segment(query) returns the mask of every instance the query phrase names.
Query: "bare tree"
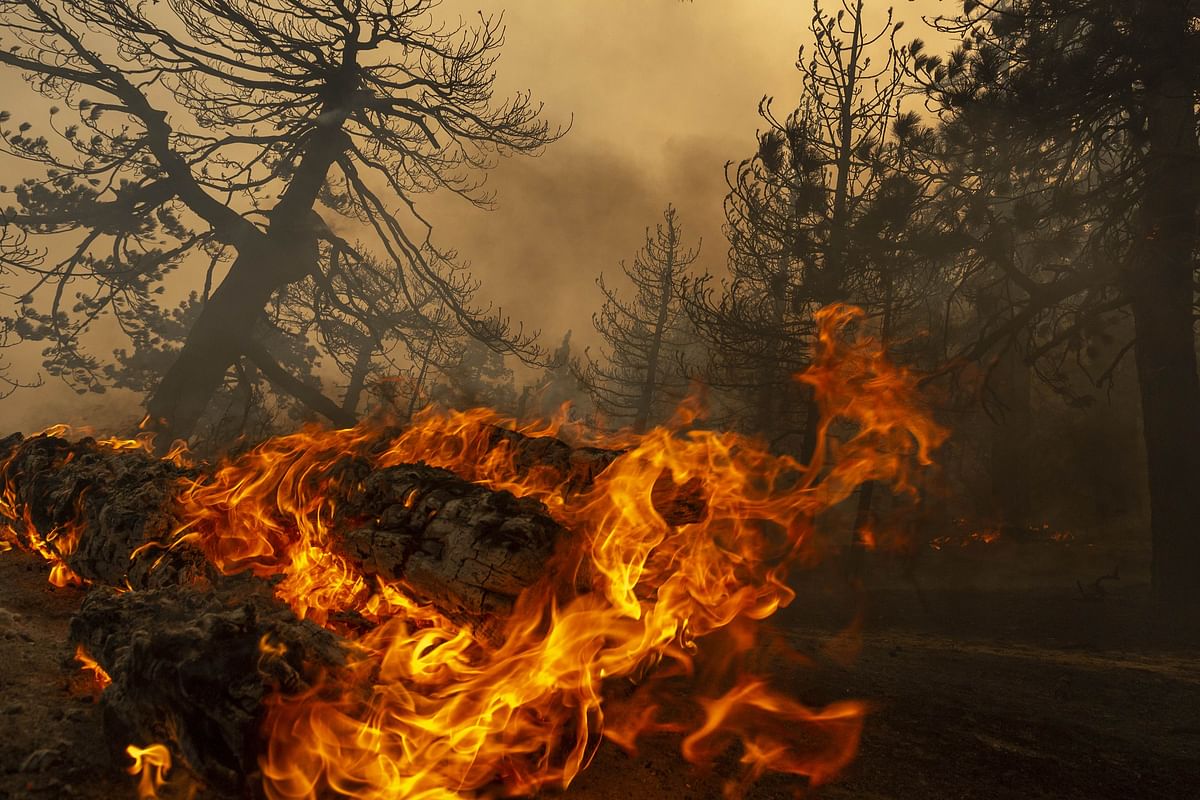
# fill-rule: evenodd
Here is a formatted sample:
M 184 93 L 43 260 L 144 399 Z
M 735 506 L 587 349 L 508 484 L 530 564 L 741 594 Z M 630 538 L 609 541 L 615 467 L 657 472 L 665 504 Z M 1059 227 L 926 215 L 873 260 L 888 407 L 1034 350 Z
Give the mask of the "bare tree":
M 179 0 L 133 4 L 111 0 L 0 0 L 0 63 L 20 71 L 33 89 L 54 102 L 48 135 L 35 134 L 29 121 L 3 133 L 4 150 L 36 168 L 15 189 L 17 204 L 4 212 L 5 224 L 30 234 L 80 234 L 65 256 L 49 255 L 30 269 L 6 254 L 3 266 L 32 276 L 21 312 L 30 331 L 50 342 L 49 358 L 83 386 L 102 382 L 98 362 L 83 349 L 82 336 L 104 314 L 124 326 L 152 305 L 166 274 L 202 250 L 229 254 L 223 277 L 210 273 L 204 304 L 180 350 L 149 398 L 148 413 L 161 445 L 188 435 L 238 356 L 263 356 L 254 335 L 269 303 L 288 287 L 309 280 L 330 307 L 356 290 L 352 276 L 372 272 L 385 275 L 415 318 L 422 316 L 431 291 L 466 331 L 497 349 L 529 355 L 533 342 L 493 313 L 472 306 L 472 280 L 435 248 L 413 198 L 421 192 L 444 188 L 485 206 L 481 174 L 500 153 L 535 152 L 554 137 L 527 94 L 500 101 L 494 95 L 495 64 L 504 35 L 499 18 L 482 16 L 472 26 L 450 26 L 436 18 L 433 0 L 313 0 Z M 363 253 L 332 232 L 334 219 L 370 239 L 375 254 Z M 371 325 L 342 308 L 369 336 Z M 80 288 L 73 304 L 66 298 L 70 287 Z
M 719 287 L 712 278 L 700 282 L 691 304 L 693 319 L 709 343 L 714 358 L 705 377 L 716 388 L 735 397 L 731 410 L 748 429 L 807 459 L 814 445 L 816 409 L 811 396 L 791 379 L 807 362 L 813 334 L 812 312 L 834 300 L 875 301 L 888 274 L 895 272 L 895 255 L 872 250 L 868 243 L 886 244 L 895 231 L 894 219 L 902 218 L 921 195 L 920 187 L 900 176 L 892 135 L 907 88 L 905 70 L 909 51 L 896 48 L 895 38 L 902 25 L 889 17 L 875 30 L 866 26 L 862 1 L 841 0 L 836 13 L 829 13 L 816 1 L 810 24 L 814 45 L 808 58 L 802 49 L 797 64 L 802 83 L 800 104 L 785 117 L 776 116 L 770 97 L 762 101 L 759 112 L 768 127 L 759 134 L 758 153 L 727 171 L 726 232 L 730 242 L 730 275 Z
M 611 419 L 628 421 L 636 432 L 644 432 L 653 419 L 662 415 L 664 400 L 679 399 L 684 381 L 675 369 L 677 357 L 687 345 L 679 339 L 679 325 L 684 321 L 683 300 L 691 266 L 698 257 L 698 248 L 686 248 L 682 241 L 682 231 L 675 208 L 668 206 L 661 223 L 652 231 L 647 229 L 644 247 L 630 263 L 622 262 L 622 270 L 635 289 L 631 300 L 623 301 L 617 289 L 608 285 L 602 276 L 596 281 L 606 298 L 601 309 L 593 318 L 594 325 L 606 343 L 598 359 L 585 353 L 586 363 L 579 371 L 581 380 L 590 390 L 600 411 Z

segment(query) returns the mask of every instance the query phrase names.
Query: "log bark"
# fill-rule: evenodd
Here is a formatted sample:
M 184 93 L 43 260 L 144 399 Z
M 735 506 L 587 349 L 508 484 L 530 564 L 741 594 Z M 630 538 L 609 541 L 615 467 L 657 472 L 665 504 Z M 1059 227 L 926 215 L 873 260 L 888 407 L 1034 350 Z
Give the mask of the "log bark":
M 414 593 L 460 623 L 494 630 L 497 616 L 507 615 L 521 590 L 540 580 L 565 533 L 538 501 L 493 491 L 443 470 L 417 464 L 374 470 L 365 459 L 347 456 L 330 465 L 328 490 L 337 512 L 330 529 L 331 545 L 367 574 L 403 580 Z M 72 442 L 56 436 L 11 437 L 0 442 L 0 485 L 14 503 L 7 528 L 16 545 L 31 549 L 36 536 L 85 582 L 142 589 L 182 584 L 215 583 L 221 576 L 197 548 L 188 544 L 165 548 L 183 520 L 176 499 L 186 479 L 201 474 L 134 450 L 114 450 L 89 439 Z
M 181 764 L 208 786 L 230 795 L 245 796 L 259 785 L 257 759 L 263 748 L 260 731 L 265 699 L 271 695 L 300 693 L 344 665 L 344 651 L 336 635 L 298 618 L 272 595 L 267 582 L 243 576 L 223 579 L 211 587 L 178 586 L 142 591 L 121 591 L 99 586 L 90 592 L 70 624 L 71 644 L 81 644 L 113 680 L 101 696 L 105 733 L 118 763 L 124 759 L 124 746 L 162 743 L 172 749 L 174 764 Z
M 545 578 L 558 548 L 570 539 L 568 533 L 548 515 L 539 501 L 494 491 L 462 479 L 447 470 L 416 464 L 369 470 L 358 480 L 341 482 L 354 485 L 355 491 L 336 499 L 334 549 L 368 575 L 403 581 L 414 596 L 437 607 L 444 615 L 490 639 L 499 633 L 522 591 Z

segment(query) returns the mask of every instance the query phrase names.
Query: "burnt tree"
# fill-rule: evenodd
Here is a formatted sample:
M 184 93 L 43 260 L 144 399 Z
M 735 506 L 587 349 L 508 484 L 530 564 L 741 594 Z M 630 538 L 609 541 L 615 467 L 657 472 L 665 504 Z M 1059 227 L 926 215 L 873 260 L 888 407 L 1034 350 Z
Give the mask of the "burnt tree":
M 494 67 L 504 32 L 495 16 L 458 28 L 437 20 L 433 2 L 247 2 L 240 0 L 130 4 L 110 0 L 0 1 L 0 63 L 22 73 L 31 88 L 53 102 L 48 134 L 38 134 L 29 121 L 3 131 L 4 150 L 31 165 L 31 173 L 14 189 L 17 203 L 3 212 L 3 225 L 27 235 L 78 233 L 67 252 L 49 251 L 29 270 L 18 321 L 24 336 L 47 341 L 47 366 L 83 389 L 104 387 L 98 360 L 84 351 L 81 339 L 96 318 L 108 315 L 125 324 L 152 308 L 165 276 L 204 249 L 228 254 L 224 274 L 208 276 L 214 288 L 150 398 L 147 411 L 162 446 L 189 435 L 231 366 L 246 354 L 269 302 L 302 283 L 366 332 L 401 323 L 370 303 L 368 288 L 377 283 L 403 299 L 413 332 L 429 328 L 423 313 L 431 295 L 451 310 L 461 328 L 497 348 L 529 354 L 532 342 L 495 315 L 472 306 L 473 281 L 433 244 L 413 197 L 438 187 L 486 204 L 478 176 L 498 154 L 535 151 L 554 138 L 527 94 L 500 101 L 493 95 Z M 330 229 L 339 216 L 369 235 L 374 254 L 353 247 Z M 5 271 L 22 271 L 21 253 L 4 248 Z M 360 308 L 347 308 L 351 296 L 359 297 Z M 67 287 L 80 288 L 73 305 Z
M 1002 154 L 1041 181 L 1021 187 L 1020 199 L 1036 225 L 1073 223 L 1083 257 L 1068 260 L 1062 269 L 1008 270 L 1005 277 L 1018 289 L 1015 307 L 973 347 L 976 355 L 1040 323 L 1056 309 L 1069 308 L 1046 347 L 1075 344 L 1107 334 L 1125 336 L 1118 319 L 1126 312 L 1132 319 L 1132 337 L 1116 354 L 1133 351 L 1137 368 L 1151 504 L 1154 584 L 1162 598 L 1200 599 L 1200 509 L 1194 500 L 1200 488 L 1200 375 L 1197 370 L 1195 327 L 1195 262 L 1200 194 L 1200 143 L 1195 106 L 1198 74 L 1197 7 L 1186 0 L 1150 0 L 1128 3 L 1063 0 L 1022 0 L 1004 4 L 970 3 L 958 17 L 939 21 L 943 29 L 961 36 L 964 44 L 944 63 L 934 62 L 930 91 L 951 131 L 961 130 L 960 141 L 982 156 Z M 999 201 L 1014 205 L 1014 191 Z
M 622 263 L 622 271 L 633 287 L 633 298 L 623 301 L 615 287 L 608 286 L 602 275 L 596 282 L 606 298 L 602 307 L 593 317 L 594 326 L 608 346 L 597 359 L 586 353 L 586 363 L 579 372 L 582 381 L 592 393 L 600 410 L 615 420 L 628 420 L 635 432 L 644 432 L 650 424 L 664 417 L 664 403 L 681 398 L 685 383 L 676 366 L 685 347 L 680 335 L 680 326 L 684 321 L 684 296 L 691 266 L 698 257 L 698 249 L 686 247 L 682 241 L 682 231 L 675 208 L 668 206 L 661 222 L 653 231 L 647 230 L 644 246 L 631 263 Z

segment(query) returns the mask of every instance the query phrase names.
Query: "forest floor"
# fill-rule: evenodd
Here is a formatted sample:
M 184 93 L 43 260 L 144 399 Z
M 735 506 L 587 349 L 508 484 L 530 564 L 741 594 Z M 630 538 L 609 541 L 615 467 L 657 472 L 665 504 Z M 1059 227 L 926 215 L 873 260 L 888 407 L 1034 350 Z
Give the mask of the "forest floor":
M 1200 614 L 1155 605 L 1144 582 L 1116 581 L 1103 599 L 1085 599 L 1071 578 L 1034 588 L 1012 588 L 1003 580 L 945 581 L 935 573 L 963 574 L 958 554 L 927 567 L 923 589 L 884 577 L 864 593 L 839 592 L 816 580 L 774 624 L 813 664 L 776 670 L 777 684 L 814 704 L 855 697 L 871 705 L 857 759 L 839 778 L 808 795 L 826 800 L 1056 798 L 1186 798 L 1200 796 Z M 0 798 L 135 798 L 134 779 L 120 771 L 123 743 L 105 742 L 100 707 L 71 688 L 79 673 L 66 642 L 68 622 L 83 596 L 80 591 L 49 586 L 44 567 L 25 554 L 0 553 Z M 733 754 L 705 773 L 688 766 L 679 756 L 678 739 L 649 739 L 635 757 L 605 743 L 563 800 L 633 800 L 664 797 L 686 800 L 718 798 L 737 761 Z M 750 791 L 751 800 L 795 797 L 800 787 L 796 780 L 768 776 Z M 847 637 L 846 623 L 858 614 L 861 632 Z

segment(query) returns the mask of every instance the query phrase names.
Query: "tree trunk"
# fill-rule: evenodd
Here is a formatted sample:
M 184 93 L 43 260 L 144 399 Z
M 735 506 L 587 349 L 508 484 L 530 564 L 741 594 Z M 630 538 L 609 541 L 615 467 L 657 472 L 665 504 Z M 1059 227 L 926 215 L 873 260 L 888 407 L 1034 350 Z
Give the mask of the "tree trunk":
M 670 262 L 663 271 L 662 280 L 662 293 L 647 359 L 646 372 L 641 388 L 637 412 L 633 427 L 635 432 L 642 433 L 647 429 L 653 408 L 658 382 L 659 363 L 662 345 L 674 290 L 674 228 L 671 232 L 671 251 Z
M 220 387 L 229 368 L 242 353 L 264 312 L 264 308 L 278 285 L 261 266 L 264 260 L 258 251 L 237 257 L 225 278 L 202 309 L 178 356 L 163 376 L 148 402 L 149 428 L 156 433 L 156 445 L 163 453 L 177 439 L 187 439 L 193 432 L 211 397 Z
M 341 409 L 351 415 L 356 415 L 357 411 L 370 369 L 372 360 L 376 347 L 375 343 L 370 339 L 360 342 L 358 351 L 341 407 Z
M 1197 371 L 1193 310 L 1197 213 L 1200 206 L 1200 146 L 1197 142 L 1193 79 L 1182 62 L 1190 60 L 1187 2 L 1145 2 L 1136 20 L 1140 25 L 1138 41 L 1146 55 L 1145 85 L 1148 152 L 1140 201 L 1140 228 L 1125 281 L 1134 317 L 1136 339 L 1135 348 L 1148 470 L 1153 550 L 1152 563 L 1154 588 L 1163 600 L 1200 602 L 1200 378 Z
M 993 503 L 998 521 L 1004 530 L 1022 529 L 1031 524 L 1031 506 L 1030 441 L 1032 425 L 1032 384 L 1030 370 L 1018 348 L 1014 345 L 1004 352 L 994 374 L 994 387 L 999 397 L 1001 417 L 993 427 L 990 457 L 990 471 Z
M 212 396 L 219 389 L 229 368 L 243 352 L 275 291 L 312 273 L 319 251 L 317 230 L 324 225 L 312 209 L 327 172 L 349 141 L 339 127 L 322 127 L 312 135 L 294 177 L 271 213 L 268 233 L 239 246 L 239 253 L 225 278 L 203 308 L 175 362 L 167 370 L 148 403 L 148 426 L 157 434 L 155 443 L 161 454 L 177 439 L 188 439 Z

